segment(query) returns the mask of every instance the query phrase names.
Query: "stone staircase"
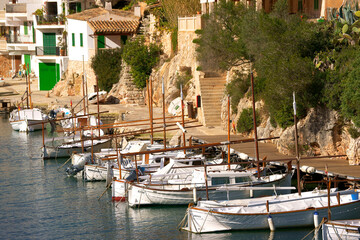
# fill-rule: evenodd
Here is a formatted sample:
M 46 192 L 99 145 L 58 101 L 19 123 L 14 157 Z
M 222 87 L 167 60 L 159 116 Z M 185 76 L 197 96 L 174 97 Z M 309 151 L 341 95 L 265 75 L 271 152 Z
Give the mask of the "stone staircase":
M 208 127 L 213 127 L 221 125 L 221 111 L 222 99 L 224 95 L 226 80 L 226 76 L 224 76 L 212 73 L 205 73 L 205 77 L 200 79 L 200 83 L 201 101 L 203 113 L 203 124 Z

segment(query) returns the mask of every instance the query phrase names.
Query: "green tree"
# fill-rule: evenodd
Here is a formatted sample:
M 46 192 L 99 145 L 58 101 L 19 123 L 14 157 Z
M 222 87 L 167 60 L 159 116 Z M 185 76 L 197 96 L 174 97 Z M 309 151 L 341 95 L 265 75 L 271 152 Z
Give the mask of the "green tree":
M 318 51 L 324 51 L 331 46 L 329 28 L 324 24 L 320 24 L 303 21 L 299 15 L 288 15 L 287 0 L 278 0 L 275 5 L 273 11 L 269 14 L 246 7 L 240 3 L 220 1 L 212 14 L 204 16 L 205 26 L 203 30 L 199 31 L 199 38 L 195 41 L 198 45 L 198 58 L 202 66 L 206 69 L 206 66 L 217 66 L 222 69 L 227 69 L 251 61 L 256 73 L 255 84 L 256 99 L 262 98 L 270 114 L 280 126 L 285 127 L 292 123 L 292 91 L 297 92 L 298 112 L 300 117 L 305 115 L 307 109 L 319 103 L 323 86 L 321 79 L 324 75 L 313 65 L 313 60 Z
M 360 57 L 359 54 L 355 60 L 354 59 L 353 65 L 353 69 L 349 73 L 348 77 L 344 80 L 342 84 L 344 89 L 341 96 L 341 111 L 346 118 L 353 120 L 356 127 L 360 127 L 360 91 L 359 93 L 360 85 L 360 71 L 359 67 L 360 61 Z
M 98 52 L 91 60 L 91 66 L 94 71 L 99 83 L 99 88 L 107 91 L 111 90 L 113 84 L 119 82 L 119 75 L 121 71 L 121 59 L 122 51 L 119 47 L 115 49 L 105 49 Z
M 133 78 L 134 83 L 139 89 L 143 89 L 146 85 L 146 81 L 149 77 L 152 71 L 152 68 L 159 62 L 160 56 L 160 47 L 156 45 L 151 43 L 148 45 L 145 44 L 145 39 L 142 37 L 136 38 L 132 40 L 128 41 L 124 47 L 123 54 L 122 56 L 124 60 L 131 68 L 131 74 Z

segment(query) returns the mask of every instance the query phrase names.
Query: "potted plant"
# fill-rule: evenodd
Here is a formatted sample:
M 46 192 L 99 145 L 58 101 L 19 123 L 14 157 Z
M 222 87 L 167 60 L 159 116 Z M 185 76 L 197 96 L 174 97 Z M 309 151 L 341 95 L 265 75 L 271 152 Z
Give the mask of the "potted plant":
M 64 25 L 66 20 L 66 17 L 64 13 L 60 13 L 62 14 L 59 14 L 58 19 L 59 23 L 62 25 Z
M 36 10 L 35 9 L 34 15 L 35 15 L 38 22 L 40 24 L 42 23 L 44 14 L 44 10 L 42 7 L 40 10 L 40 8 Z
M 67 38 L 67 33 L 65 29 L 62 34 L 62 36 L 59 36 L 58 39 L 58 45 L 60 48 L 60 55 L 62 56 L 66 56 L 67 43 L 66 36 Z

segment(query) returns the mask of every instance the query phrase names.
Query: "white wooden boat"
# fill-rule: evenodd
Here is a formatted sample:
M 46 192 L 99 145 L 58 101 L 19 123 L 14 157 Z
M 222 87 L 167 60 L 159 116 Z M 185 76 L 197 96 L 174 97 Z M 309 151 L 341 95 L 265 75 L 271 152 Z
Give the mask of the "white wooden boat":
M 353 219 L 351 220 L 343 220 L 329 221 L 327 222 L 322 225 L 322 239 L 325 240 L 336 240 L 340 239 L 347 240 L 359 240 L 360 238 L 360 219 Z
M 98 140 L 84 140 L 82 144 L 80 141 L 72 142 L 67 142 L 60 144 L 56 145 L 56 144 L 52 145 L 48 143 L 43 147 L 42 148 L 42 157 L 45 159 L 63 157 L 70 157 L 73 153 L 78 152 L 82 152 L 83 147 L 84 148 L 84 152 L 90 152 L 92 151 L 97 152 L 101 150 L 102 148 L 106 148 L 110 147 L 111 143 L 111 139 L 102 139 Z
M 297 193 L 261 198 L 219 202 L 209 201 L 199 202 L 197 206 L 190 207 L 187 212 L 187 225 L 182 229 L 196 233 L 200 233 L 235 230 L 245 230 L 268 229 L 315 226 L 321 218 L 328 217 L 328 194 L 320 191 L 314 191 L 312 192 L 303 192 L 300 197 Z M 331 215 L 333 220 L 340 219 L 351 219 L 360 216 L 360 201 L 358 198 L 359 193 L 353 190 L 335 192 L 334 190 L 330 195 Z
M 96 92 L 89 94 L 88 98 L 89 102 L 89 103 L 93 104 L 97 104 L 97 92 Z M 107 92 L 105 91 L 100 91 L 99 94 L 99 103 L 104 103 L 106 99 L 107 95 Z
M 169 170 L 175 165 L 171 165 L 175 162 L 185 162 L 185 165 L 181 166 L 192 166 L 194 163 L 199 162 L 202 164 L 205 162 L 205 158 L 198 156 L 187 157 L 182 155 L 182 151 L 177 154 L 176 152 L 169 152 L 162 154 L 153 154 L 149 156 L 149 160 L 138 164 L 143 170 L 143 174 L 147 175 L 153 173 L 154 178 L 156 179 L 156 175 L 169 172 Z M 128 196 L 128 191 L 129 185 L 135 180 L 132 178 L 128 178 L 129 174 L 129 169 L 135 172 L 135 167 L 130 168 L 121 168 L 125 170 L 126 173 L 122 172 L 122 178 L 117 178 L 113 180 L 112 191 L 112 197 L 113 201 L 125 201 Z M 189 170 L 183 170 L 188 176 L 191 170 L 192 173 L 193 169 Z M 167 165 L 167 162 L 172 163 Z M 117 176 L 114 171 L 115 176 Z M 173 157 L 170 159 L 168 158 Z M 119 169 L 114 169 L 115 170 Z
M 255 177 L 253 172 L 249 171 L 225 170 L 226 166 L 213 166 L 209 165 L 205 179 L 204 168 L 194 169 L 189 169 L 193 173 L 186 172 L 182 173 L 164 174 L 170 176 L 176 176 L 183 175 L 183 178 L 170 179 L 165 182 L 163 180 L 160 182 L 155 180 L 157 179 L 155 173 L 152 177 L 151 183 L 131 183 L 128 190 L 128 201 L 130 206 L 134 206 L 160 204 L 183 205 L 195 202 L 199 199 L 206 199 L 208 195 L 210 200 L 228 200 L 262 196 L 267 195 L 273 195 L 274 191 L 273 187 L 289 187 L 291 184 L 292 173 L 274 174 L 267 176 L 262 176 L 259 180 Z M 255 191 L 240 189 L 242 187 L 249 187 L 247 186 L 271 187 L 271 189 L 263 189 L 260 191 Z M 291 193 L 289 189 L 283 189 L 278 191 L 279 194 Z M 180 170 L 185 171 L 181 167 Z
M 34 109 L 23 109 L 19 110 L 17 109 L 13 110 L 10 114 L 9 121 L 13 129 L 13 130 L 20 131 L 26 131 L 24 132 L 30 131 L 41 130 L 42 128 L 42 124 L 40 124 L 48 119 L 47 115 L 43 113 L 40 109 L 36 108 L 32 108 Z

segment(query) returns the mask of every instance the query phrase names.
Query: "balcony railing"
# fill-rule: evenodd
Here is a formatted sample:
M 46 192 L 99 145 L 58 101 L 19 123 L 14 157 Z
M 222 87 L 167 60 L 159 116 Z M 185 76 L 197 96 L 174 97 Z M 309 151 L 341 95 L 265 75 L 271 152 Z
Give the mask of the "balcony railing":
M 36 50 L 36 55 L 39 56 L 60 56 L 60 47 L 36 47 L 35 52 Z
M 40 25 L 63 25 L 65 24 L 65 20 L 64 22 L 63 18 L 59 18 L 56 16 L 50 16 L 42 17 L 38 16 L 36 17 L 37 19 L 37 24 Z
M 25 13 L 27 12 L 26 3 L 19 3 L 15 4 L 6 4 L 6 13 Z
M 6 35 L 6 39 L 7 43 L 12 44 L 30 43 L 33 43 L 33 37 L 30 35 L 22 35 L 18 36 L 10 35 Z

